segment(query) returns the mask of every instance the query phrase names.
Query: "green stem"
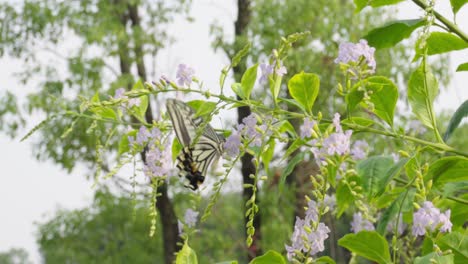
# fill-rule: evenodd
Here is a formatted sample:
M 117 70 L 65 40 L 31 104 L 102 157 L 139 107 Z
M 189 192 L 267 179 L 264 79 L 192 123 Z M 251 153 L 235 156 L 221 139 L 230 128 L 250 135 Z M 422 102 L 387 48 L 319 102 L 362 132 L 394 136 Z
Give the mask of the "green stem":
M 441 150 L 447 152 L 453 153 L 466 157 L 468 157 L 468 153 L 463 152 L 453 148 L 445 144 L 440 143 L 436 143 L 429 141 L 424 140 L 414 137 L 405 135 L 397 134 L 392 132 L 380 130 L 359 125 L 355 124 L 346 124 L 346 127 L 347 126 L 353 130 L 361 132 L 368 132 L 382 135 L 395 138 L 398 138 L 414 142 L 420 144 L 432 147 L 436 149 Z
M 436 11 L 434 9 L 433 13 L 436 18 L 446 26 L 449 30 L 449 32 L 451 32 L 457 35 L 466 42 L 468 43 L 468 35 L 458 28 L 458 26 L 453 23 L 449 20 Z M 423 9 L 426 10 L 429 6 L 426 4 L 421 0 L 412 0 L 414 3 Z
M 460 203 L 467 205 L 468 205 L 468 201 L 464 199 L 452 196 L 446 196 L 447 199 Z M 404 187 L 415 187 L 414 185 L 403 179 L 399 178 L 393 178 L 393 180 L 404 185 L 406 186 Z

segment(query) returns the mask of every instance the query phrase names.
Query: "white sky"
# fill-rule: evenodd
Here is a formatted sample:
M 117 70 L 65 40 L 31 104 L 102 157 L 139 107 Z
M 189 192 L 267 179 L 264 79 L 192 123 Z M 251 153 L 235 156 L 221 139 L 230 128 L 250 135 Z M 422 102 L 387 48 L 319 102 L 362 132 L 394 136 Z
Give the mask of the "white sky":
M 69 175 L 51 162 L 38 162 L 31 154 L 31 146 L 29 141 L 21 143 L 16 140 L 12 141 L 8 138 L 0 136 L 0 159 L 2 166 L 0 190 L 0 209 L 2 213 L 0 220 L 0 252 L 5 251 L 13 247 L 21 247 L 27 249 L 35 263 L 39 263 L 39 255 L 34 235 L 35 229 L 34 221 L 43 221 L 45 215 L 51 215 L 58 207 L 71 209 L 80 208 L 89 204 L 93 195 L 92 182 L 87 182 L 83 176 L 85 170 L 79 168 Z M 174 77 L 176 66 L 180 63 L 186 63 L 196 69 L 196 75 L 205 82 L 206 87 L 218 87 L 218 80 L 220 71 L 228 62 L 222 53 L 215 54 L 212 50 L 209 38 L 209 24 L 216 19 L 224 25 L 228 34 L 232 35 L 232 27 L 235 16 L 235 1 L 216 1 L 218 5 L 212 5 L 206 0 L 195 0 L 191 12 L 196 22 L 190 23 L 179 19 L 170 30 L 177 33 L 178 42 L 163 51 L 159 55 L 158 68 L 163 69 L 157 75 L 164 73 Z M 468 72 L 454 73 L 457 65 L 468 61 L 468 51 L 453 52 L 450 72 L 453 76 L 451 85 L 439 98 L 436 103 L 436 109 L 454 109 L 468 98 Z M 0 77 L 2 90 L 19 91 L 23 97 L 27 88 L 16 82 L 12 74 L 20 69 L 21 65 L 15 61 L 7 59 L 0 59 Z M 416 18 L 421 14 L 412 3 L 402 3 L 400 18 L 405 19 Z M 458 23 L 461 28 L 468 32 L 468 9 L 466 5 L 458 14 Z M 451 11 L 446 0 L 439 10 L 449 18 Z

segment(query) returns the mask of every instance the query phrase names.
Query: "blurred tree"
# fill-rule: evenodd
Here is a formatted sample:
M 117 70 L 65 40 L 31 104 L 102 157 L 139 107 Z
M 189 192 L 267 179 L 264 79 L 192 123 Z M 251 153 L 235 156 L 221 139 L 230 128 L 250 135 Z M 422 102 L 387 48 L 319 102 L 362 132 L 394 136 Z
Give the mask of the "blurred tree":
M 152 238 L 147 235 L 151 224 L 147 217 L 148 211 L 148 199 L 138 200 L 131 198 L 114 196 L 108 190 L 98 190 L 95 195 L 93 203 L 85 209 L 77 210 L 59 210 L 50 219 L 38 224 L 38 242 L 43 261 L 51 264 L 60 263 L 161 263 L 164 257 L 163 248 L 164 240 L 159 236 Z M 190 238 L 190 244 L 198 254 L 199 263 L 214 263 L 226 260 L 239 260 L 241 264 L 247 262 L 245 258 L 241 218 L 244 213 L 238 209 L 242 201 L 237 194 L 226 194 L 213 209 L 211 217 L 199 226 L 203 233 Z M 190 194 L 184 193 L 178 193 L 172 198 L 181 208 L 190 206 Z M 158 220 L 158 229 L 162 224 Z
M 147 66 L 154 65 L 159 50 L 173 41 L 167 30 L 167 25 L 173 21 L 175 14 L 187 14 L 190 0 L 157 1 L 123 0 L 87 0 L 83 1 L 33 0 L 33 1 L 0 3 L 0 57 L 10 56 L 24 61 L 23 71 L 17 74 L 21 81 L 28 85 L 35 84 L 35 91 L 27 96 L 25 109 L 19 108 L 12 93 L 8 92 L 1 96 L 0 102 L 9 102 L 0 106 L 0 129 L 11 135 L 24 135 L 24 118 L 26 114 L 45 117 L 47 121 L 36 134 L 33 151 L 39 160 L 50 159 L 70 171 L 79 162 L 83 162 L 100 173 L 99 167 L 109 171 L 111 160 L 115 158 L 120 133 L 108 133 L 114 129 L 113 124 L 97 125 L 86 118 L 57 118 L 56 115 L 72 109 L 78 112 L 80 104 L 79 96 L 90 97 L 99 91 L 100 94 L 113 94 L 116 89 L 122 87 L 130 88 L 137 79 L 146 80 L 149 71 L 154 75 L 155 69 Z M 171 262 L 177 249 L 177 221 L 165 185 L 158 190 L 161 194 L 156 205 L 162 217 L 166 264 Z M 152 123 L 153 118 L 150 106 L 145 116 L 148 123 Z M 101 142 L 107 142 L 106 148 L 109 152 L 103 155 Z M 141 160 L 145 160 L 143 152 Z
M 30 264 L 32 263 L 29 259 L 27 251 L 21 248 L 12 248 L 9 250 L 4 252 L 0 252 L 0 264 Z

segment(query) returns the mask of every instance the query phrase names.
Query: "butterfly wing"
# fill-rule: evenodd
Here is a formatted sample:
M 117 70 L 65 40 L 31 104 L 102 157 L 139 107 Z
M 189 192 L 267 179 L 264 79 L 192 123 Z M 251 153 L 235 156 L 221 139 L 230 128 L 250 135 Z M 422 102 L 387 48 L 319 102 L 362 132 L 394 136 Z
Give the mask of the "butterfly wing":
M 182 102 L 171 98 L 167 102 L 167 109 L 173 125 L 176 135 L 184 148 L 178 159 L 178 164 L 177 166 L 180 170 L 180 176 L 183 176 L 189 180 L 190 186 L 194 190 L 198 188 L 198 185 L 202 183 L 210 165 L 215 160 L 221 156 L 224 138 L 216 133 L 214 129 L 208 124 L 202 128 L 203 120 L 201 117 L 196 117 L 194 111 L 189 106 Z M 197 137 L 197 130 L 203 128 L 203 132 Z

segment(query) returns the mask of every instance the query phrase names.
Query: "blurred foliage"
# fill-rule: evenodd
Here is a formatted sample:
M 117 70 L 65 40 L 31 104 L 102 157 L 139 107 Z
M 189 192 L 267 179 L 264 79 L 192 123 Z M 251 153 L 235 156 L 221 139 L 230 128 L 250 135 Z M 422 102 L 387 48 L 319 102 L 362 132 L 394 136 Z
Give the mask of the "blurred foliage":
M 4 252 L 0 252 L 0 264 L 30 264 L 32 263 L 29 259 L 27 251 L 21 248 L 12 248 L 9 250 Z
M 318 0 L 314 1 L 306 0 L 289 0 L 286 5 L 283 0 L 257 0 L 252 2 L 252 13 L 246 36 L 237 38 L 233 44 L 225 38 L 223 29 L 215 25 L 211 29 L 215 36 L 214 47 L 221 48 L 231 57 L 244 46 L 247 41 L 252 42 L 251 51 L 247 60 L 248 64 L 263 62 L 267 63 L 272 50 L 279 46 L 281 37 L 297 32 L 311 31 L 309 36 L 293 45 L 289 52 L 285 65 L 288 71 L 286 79 L 301 71 L 317 73 L 320 77 L 322 88 L 314 108 L 323 112 L 343 112 L 345 103 L 333 97 L 340 73 L 339 68 L 334 61 L 337 55 L 339 44 L 343 42 L 357 42 L 369 31 L 377 26 L 396 19 L 396 7 L 382 8 L 380 12 L 362 12 L 356 15 L 354 1 L 332 0 Z M 376 75 L 390 76 L 398 86 L 400 93 L 406 94 L 406 84 L 412 69 L 417 66 L 407 62 L 414 54 L 414 38 L 413 41 L 404 41 L 395 47 L 376 51 L 377 70 Z M 437 76 L 442 84 L 448 84 L 449 78 L 445 67 L 448 63 L 448 56 L 441 56 L 432 63 Z M 259 96 L 264 96 L 265 91 L 259 91 Z
M 67 118 L 52 118 L 58 114 L 63 114 L 66 110 L 78 111 L 81 96 L 87 98 L 97 93 L 112 95 L 117 88 L 131 86 L 135 81 L 134 76 L 138 76 L 135 64 L 144 60 L 154 64 L 158 51 L 174 40 L 167 27 L 174 20 L 176 13 L 183 17 L 187 14 L 190 4 L 190 0 L 157 1 L 123 0 L 111 1 L 99 0 L 71 1 L 49 0 L 35 0 L 31 1 L 9 1 L 0 3 L 0 57 L 18 59 L 22 61 L 22 71 L 15 74 L 24 85 L 34 85 L 34 92 L 28 95 L 23 109 L 16 103 L 14 87 L 9 87 L 10 91 L 0 95 L 0 130 L 13 137 L 22 137 L 26 126 L 35 125 L 39 122 L 38 118 L 49 118 L 49 122 L 39 130 L 35 138 L 33 152 L 39 160 L 52 160 L 69 171 L 80 161 L 92 167 L 95 166 L 97 142 L 103 142 L 107 140 L 105 136 L 112 125 L 99 125 L 87 133 L 89 127 L 93 126 L 90 120 L 82 118 L 71 120 Z M 108 140 L 108 149 L 112 154 L 117 145 L 119 132 Z M 26 124 L 24 120 L 26 115 L 34 116 L 35 124 Z M 64 132 L 73 125 L 74 131 L 66 137 L 62 137 Z M 155 69 L 147 66 L 146 71 L 154 73 Z M 140 13 L 135 16 L 134 10 Z

